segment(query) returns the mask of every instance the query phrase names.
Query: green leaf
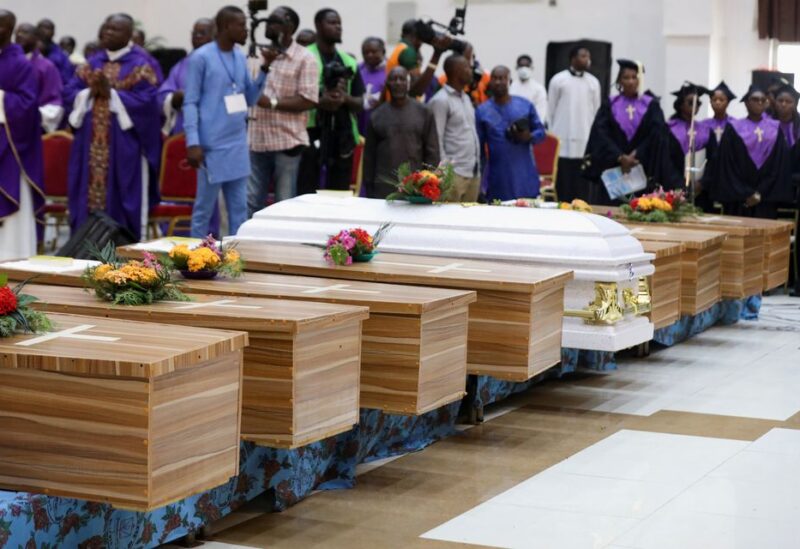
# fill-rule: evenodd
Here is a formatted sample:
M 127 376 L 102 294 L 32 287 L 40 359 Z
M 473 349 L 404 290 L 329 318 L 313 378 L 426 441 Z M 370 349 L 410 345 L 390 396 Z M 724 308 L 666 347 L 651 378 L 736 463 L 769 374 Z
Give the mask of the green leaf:
M 6 286 L 8 279 L 8 275 L 5 273 L 0 273 L 0 287 L 2 287 Z

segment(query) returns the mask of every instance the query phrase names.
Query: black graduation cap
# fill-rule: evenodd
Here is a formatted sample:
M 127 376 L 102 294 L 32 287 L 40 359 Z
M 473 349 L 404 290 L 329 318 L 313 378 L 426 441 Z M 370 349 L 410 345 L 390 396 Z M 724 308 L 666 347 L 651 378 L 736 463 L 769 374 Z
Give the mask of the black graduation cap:
M 746 102 L 750 97 L 753 93 L 760 92 L 766 94 L 766 93 L 762 86 L 754 83 L 749 86 L 749 88 L 745 95 L 742 97 L 741 102 Z
M 723 93 L 727 97 L 729 102 L 734 100 L 737 97 L 727 85 L 723 79 L 714 89 L 710 90 L 709 95 L 713 95 L 713 93 L 719 91 Z
M 800 93 L 794 87 L 787 83 L 783 85 L 775 91 L 775 97 L 783 93 L 788 93 L 793 97 L 796 102 L 800 99 Z
M 626 69 L 630 69 L 634 70 L 638 72 L 639 70 L 639 64 L 634 61 L 627 59 L 617 59 L 617 63 L 620 70 Z M 642 67 L 642 72 L 644 72 L 644 67 Z
M 699 97 L 705 94 L 710 94 L 710 92 L 707 88 L 703 86 L 697 85 L 688 81 L 685 81 L 680 89 L 671 93 L 678 98 L 683 98 L 689 95 L 695 94 Z

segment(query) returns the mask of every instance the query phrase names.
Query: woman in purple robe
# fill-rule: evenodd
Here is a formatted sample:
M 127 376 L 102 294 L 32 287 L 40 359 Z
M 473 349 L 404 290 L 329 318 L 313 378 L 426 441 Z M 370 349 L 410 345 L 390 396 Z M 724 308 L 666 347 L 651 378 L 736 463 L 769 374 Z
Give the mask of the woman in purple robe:
M 685 178 L 686 158 L 692 147 L 695 152 L 705 149 L 709 139 L 708 128 L 695 118 L 702 104 L 700 99 L 704 94 L 709 93 L 707 89 L 689 82 L 685 82 L 681 89 L 673 93 L 676 98 L 673 105 L 675 111 L 667 124 L 669 131 L 670 155 L 675 177 Z
M 69 123 L 76 129 L 69 170 L 69 207 L 71 228 L 75 232 L 94 210 L 104 211 L 136 236 L 140 235 L 147 220 L 148 206 L 158 202 L 157 177 L 161 151 L 160 110 L 157 101 L 157 77 L 146 59 L 129 46 L 133 23 L 127 15 L 113 15 L 105 22 L 102 32 L 104 49 L 92 57 L 87 64 L 79 68 L 65 92 L 66 101 L 74 106 Z
M 767 104 L 766 92 L 756 85 L 752 85 L 742 100 L 747 108 L 748 116 L 742 119 L 732 119 L 723 133 L 715 163 L 714 180 L 711 190 L 712 199 L 722 202 L 725 214 L 751 217 L 772 218 L 777 217 L 777 204 L 792 201 L 791 184 L 789 170 L 789 151 L 778 121 L 764 115 Z
M 40 134 L 40 114 L 38 109 L 39 81 L 36 71 L 26 58 L 21 47 L 10 42 L 17 18 L 10 12 L 0 9 L 0 259 L 32 255 L 36 250 L 36 217 L 40 217 L 44 204 L 44 196 L 41 190 L 42 170 L 42 154 Z
M 726 113 L 731 101 L 737 97 L 723 80 L 716 87 L 709 92 L 710 102 L 714 116 L 701 122 L 708 135 L 708 141 L 706 145 L 706 165 L 701 179 L 696 187 L 695 205 L 708 213 L 715 212 L 714 202 L 711 198 L 711 193 L 710 189 L 714 180 L 716 154 L 724 131 L 732 117 Z
M 597 114 L 591 130 L 583 167 L 584 177 L 593 182 L 592 201 L 596 204 L 614 205 L 601 180 L 602 172 L 619 166 L 625 174 L 641 163 L 648 180 L 647 193 L 659 186 L 669 189 L 681 187 L 683 178 L 676 177 L 670 165 L 666 123 L 657 98 L 650 93 L 639 94 L 639 66 L 633 61 L 620 59 L 617 86 L 620 94 L 603 103 Z

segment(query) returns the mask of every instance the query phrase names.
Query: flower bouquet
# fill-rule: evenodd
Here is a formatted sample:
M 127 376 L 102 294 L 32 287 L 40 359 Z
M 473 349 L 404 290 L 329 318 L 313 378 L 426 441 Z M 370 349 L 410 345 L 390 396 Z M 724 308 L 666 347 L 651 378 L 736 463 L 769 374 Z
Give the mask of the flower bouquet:
M 19 332 L 40 333 L 52 330 L 52 324 L 44 313 L 34 310 L 29 305 L 38 300 L 33 296 L 20 293 L 26 283 L 20 284 L 13 288 L 7 287 L 7 275 L 3 274 L 0 277 L 0 337 L 11 337 Z
M 184 278 L 193 279 L 211 279 L 220 274 L 234 278 L 241 276 L 243 269 L 243 263 L 239 253 L 235 250 L 233 245 L 218 244 L 212 235 L 208 235 L 197 248 L 190 250 L 187 245 L 178 245 L 172 248 L 169 253 L 170 267 L 180 271 Z
M 689 203 L 684 192 L 679 190 L 665 191 L 660 187 L 655 192 L 631 199 L 628 204 L 623 204 L 620 209 L 627 220 L 635 222 L 646 222 L 659 223 L 680 221 L 683 217 L 697 213 L 696 207 Z
M 177 301 L 189 301 L 188 297 L 180 290 L 172 279 L 170 269 L 152 254 L 145 252 L 143 261 L 121 261 L 117 256 L 113 243 L 108 243 L 103 250 L 94 249 L 92 255 L 102 263 L 98 266 L 87 268 L 82 277 L 88 288 L 94 291 L 97 297 L 116 304 L 129 305 L 142 305 L 164 300 Z
M 539 198 L 535 199 L 520 198 L 514 201 L 503 202 L 495 200 L 494 204 L 514 206 L 514 207 L 552 209 L 568 210 L 588 213 L 592 213 L 592 209 L 590 205 L 581 199 L 575 199 L 571 202 L 546 202 Z
M 342 230 L 337 234 L 330 237 L 325 247 L 324 259 L 332 265 L 350 265 L 354 262 L 363 262 L 370 261 L 377 252 L 377 246 L 391 227 L 391 224 L 385 223 L 379 227 L 374 236 L 360 228 Z
M 455 174 L 452 165 L 448 164 L 436 168 L 417 171 L 412 171 L 409 163 L 404 163 L 398 169 L 397 173 L 398 177 L 397 190 L 386 197 L 387 200 L 403 200 L 413 203 L 424 203 L 428 204 L 443 200 L 452 188 Z

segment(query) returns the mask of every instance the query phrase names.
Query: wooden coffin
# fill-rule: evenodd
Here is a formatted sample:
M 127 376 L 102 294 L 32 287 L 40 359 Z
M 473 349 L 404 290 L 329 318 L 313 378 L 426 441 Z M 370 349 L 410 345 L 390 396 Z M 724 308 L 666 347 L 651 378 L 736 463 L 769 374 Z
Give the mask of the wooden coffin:
M 469 335 L 467 351 L 468 372 L 513 381 L 525 381 L 560 362 L 562 325 L 564 305 L 564 287 L 572 278 L 572 272 L 560 269 L 494 262 L 382 253 L 370 262 L 343 267 L 330 266 L 325 262 L 319 249 L 306 246 L 286 246 L 253 242 L 240 242 L 237 248 L 245 259 L 247 270 L 368 281 L 472 290 L 477 292 L 477 301 L 469 307 Z
M 711 230 L 725 230 L 729 228 L 737 229 L 741 232 L 748 231 L 754 240 L 760 236 L 762 242 L 763 254 L 762 291 L 768 291 L 787 284 L 791 254 L 791 237 L 793 229 L 793 223 L 787 221 L 728 216 L 715 216 L 711 215 L 691 219 L 686 222 Z M 753 292 L 744 296 L 754 295 L 760 292 Z
M 302 446 L 351 429 L 359 419 L 359 377 L 361 322 L 369 316 L 366 308 L 310 303 L 288 303 L 277 300 L 238 298 L 221 299 L 215 296 L 193 295 L 193 302 L 162 302 L 145 306 L 114 306 L 78 288 L 38 285 L 28 285 L 26 291 L 42 300 L 35 306 L 48 311 L 207 328 L 223 328 L 249 332 L 250 345 L 245 349 L 242 413 L 242 438 L 264 446 L 290 448 Z
M 153 509 L 222 484 L 238 473 L 240 433 L 242 350 L 248 342 L 246 333 L 53 314 L 54 331 L 48 334 L 0 338 L 0 488 L 112 503 L 116 507 L 142 511 Z
M 467 307 L 476 300 L 475 292 L 437 288 L 421 288 L 353 281 L 343 285 L 340 280 L 249 273 L 239 280 L 185 281 L 182 287 L 186 292 L 221 295 L 275 298 L 369 306 L 370 318 L 363 322 L 360 407 L 379 409 L 389 413 L 418 415 L 462 398 L 465 392 L 466 375 Z M 79 272 L 46 275 L 44 280 L 58 284 L 81 285 Z M 29 273 L 23 269 L 7 269 L 10 278 L 16 280 L 25 279 Z M 142 253 L 129 251 L 129 256 Z
M 651 312 L 649 316 L 656 329 L 668 326 L 679 320 L 681 315 L 681 279 L 682 257 L 685 247 L 683 243 L 644 241 L 642 243 L 645 252 L 655 254 L 655 272 L 649 279 L 651 298 Z
M 682 253 L 681 272 L 681 314 L 696 315 L 708 309 L 721 300 L 721 265 L 722 247 L 726 234 L 719 232 L 690 230 L 662 224 L 656 225 L 623 223 L 631 230 L 631 234 L 641 241 L 683 243 L 685 248 Z

